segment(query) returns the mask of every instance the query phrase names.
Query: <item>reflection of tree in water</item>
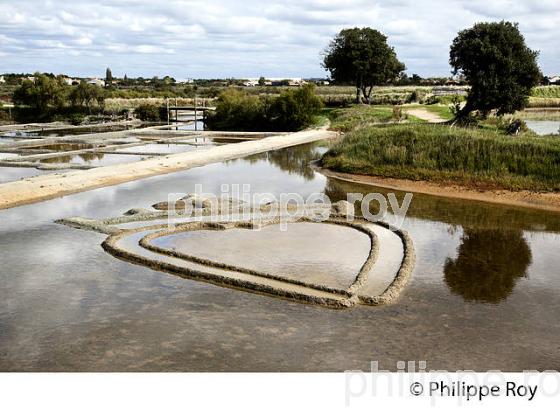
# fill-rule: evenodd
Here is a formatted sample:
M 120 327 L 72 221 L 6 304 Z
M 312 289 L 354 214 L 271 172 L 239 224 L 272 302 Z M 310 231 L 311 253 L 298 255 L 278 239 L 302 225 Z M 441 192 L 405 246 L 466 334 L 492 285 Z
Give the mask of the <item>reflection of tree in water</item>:
M 45 158 L 40 160 L 41 163 L 70 163 L 73 157 L 74 156 L 59 156 L 57 157 Z
M 343 185 L 337 180 L 331 178 L 327 178 L 326 183 L 324 190 L 325 195 L 326 195 L 330 198 L 331 202 L 335 202 L 341 200 L 347 200 L 347 193 L 352 191 L 347 191 Z
M 99 160 L 103 159 L 104 155 L 103 153 L 99 153 L 92 152 L 88 153 L 85 153 L 79 154 L 79 157 L 86 162 L 89 162 L 95 160 Z
M 251 155 L 243 158 L 240 160 L 253 164 L 263 161 L 267 161 L 284 171 L 290 174 L 294 174 L 302 176 L 306 180 L 314 180 L 314 172 L 309 166 L 311 162 L 320 158 L 321 154 L 317 149 L 316 144 L 305 144 L 301 145 L 260 154 Z M 227 162 L 234 164 L 235 160 Z
M 456 260 L 447 259 L 444 268 L 444 280 L 453 293 L 460 295 L 467 301 L 475 301 L 491 303 L 497 303 L 507 298 L 513 290 L 518 279 L 525 276 L 527 268 L 532 260 L 531 251 L 520 230 L 482 230 L 466 229 L 463 235 Z
M 287 172 L 290 174 L 296 174 L 301 176 L 306 180 L 314 180 L 314 172 L 309 166 L 311 162 L 320 158 L 320 155 L 313 145 L 303 145 L 287 149 L 268 152 L 268 161 L 277 166 L 282 170 Z
M 87 149 L 93 148 L 94 146 L 90 144 L 74 143 L 61 143 L 57 144 L 40 145 L 39 148 L 54 151 L 71 151 Z
M 41 159 L 40 162 L 43 163 L 71 163 L 74 158 L 79 157 L 85 162 L 89 162 L 95 160 L 100 160 L 104 157 L 104 153 L 89 152 L 91 153 L 84 153 L 76 155 L 66 155 L 49 158 Z

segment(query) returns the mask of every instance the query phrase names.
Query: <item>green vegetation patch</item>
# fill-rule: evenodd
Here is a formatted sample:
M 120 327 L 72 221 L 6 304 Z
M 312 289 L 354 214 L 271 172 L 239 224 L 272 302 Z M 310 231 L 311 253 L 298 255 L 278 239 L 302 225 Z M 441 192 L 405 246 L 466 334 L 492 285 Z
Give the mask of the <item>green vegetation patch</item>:
M 532 89 L 532 93 L 530 94 L 534 97 L 543 98 L 553 98 L 560 99 L 560 86 L 539 86 L 541 87 L 536 87 Z
M 436 114 L 441 118 L 446 120 L 450 120 L 454 119 L 454 115 L 452 111 L 452 107 L 448 105 L 427 105 L 423 107 L 428 111 L 432 113 Z
M 515 190 L 525 189 L 545 191 L 560 191 L 560 139 L 553 137 L 519 136 L 513 137 L 504 135 L 498 131 L 463 129 L 440 125 L 418 124 L 395 125 L 359 128 L 348 134 L 322 157 L 322 165 L 335 171 L 417 180 L 430 180 L 440 182 L 450 182 L 485 188 L 503 188 Z
M 374 124 L 386 123 L 392 120 L 393 116 L 393 106 L 367 105 L 358 104 L 345 109 L 345 108 L 334 109 L 330 110 L 329 115 L 331 122 L 331 128 L 337 130 L 344 131 L 348 131 L 356 128 Z
M 531 108 L 560 108 L 560 98 L 546 97 L 530 97 L 529 100 L 528 107 Z
M 316 96 L 313 85 L 306 85 L 296 89 L 290 89 L 275 97 L 251 95 L 243 91 L 232 88 L 222 92 L 216 101 L 216 111 L 207 113 L 206 124 L 211 130 L 272 131 L 296 131 L 316 124 L 317 115 L 322 107 L 322 101 Z

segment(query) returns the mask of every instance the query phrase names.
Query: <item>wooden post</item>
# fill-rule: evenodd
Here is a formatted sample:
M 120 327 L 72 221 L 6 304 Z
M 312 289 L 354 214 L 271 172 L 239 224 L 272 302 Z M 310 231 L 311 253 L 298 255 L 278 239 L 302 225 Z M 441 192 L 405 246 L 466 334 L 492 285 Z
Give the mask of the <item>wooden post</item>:
M 170 123 L 170 119 L 169 104 L 169 100 L 170 99 L 166 98 L 166 103 L 167 119 L 167 125 L 171 124 Z
M 197 115 L 197 97 L 195 93 L 194 103 L 194 107 L 195 123 L 195 131 L 197 131 L 197 120 L 198 122 Z
M 177 98 L 175 98 L 175 116 L 176 130 L 178 130 L 178 108 L 177 110 L 178 105 Z

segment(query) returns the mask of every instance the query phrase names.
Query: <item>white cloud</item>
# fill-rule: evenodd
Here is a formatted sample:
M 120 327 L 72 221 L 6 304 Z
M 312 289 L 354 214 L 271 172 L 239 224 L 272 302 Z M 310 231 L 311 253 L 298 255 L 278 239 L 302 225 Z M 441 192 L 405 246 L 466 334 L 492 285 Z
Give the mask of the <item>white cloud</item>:
M 164 2 L 141 0 L 93 0 L 57 1 L 20 0 L 0 5 L 0 48 L 4 56 L 0 62 L 0 72 L 36 70 L 88 75 L 102 75 L 106 66 L 110 66 L 116 75 L 173 75 L 178 77 L 281 76 L 319 76 L 325 74 L 320 65 L 320 54 L 335 34 L 344 27 L 369 26 L 384 32 L 411 73 L 416 72 L 422 75 L 445 75 L 449 73 L 448 58 L 449 45 L 457 32 L 479 21 L 511 20 L 519 23 L 530 47 L 540 50 L 540 62 L 545 73 L 560 72 L 560 51 L 557 34 L 560 23 L 560 2 L 556 0 L 470 0 L 435 0 L 420 2 L 409 0 L 384 1 L 378 0 L 291 0 L 263 2 L 252 0 L 241 2 L 230 0 L 171 0 Z

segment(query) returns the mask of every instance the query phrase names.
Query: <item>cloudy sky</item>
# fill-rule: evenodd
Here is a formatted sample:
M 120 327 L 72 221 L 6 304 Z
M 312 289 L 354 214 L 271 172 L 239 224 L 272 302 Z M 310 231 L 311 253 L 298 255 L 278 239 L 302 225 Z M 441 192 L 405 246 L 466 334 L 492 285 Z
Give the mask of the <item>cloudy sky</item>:
M 326 75 L 320 66 L 321 52 L 335 34 L 343 27 L 368 26 L 378 29 L 387 35 L 410 74 L 415 73 L 425 76 L 449 75 L 448 57 L 449 45 L 457 32 L 479 21 L 509 20 L 519 22 L 530 48 L 540 50 L 540 64 L 545 74 L 560 74 L 560 0 L 383 0 L 285 0 L 281 1 L 245 0 L 63 0 L 0 0 L 0 72 L 27 72 L 40 71 L 87 76 L 103 76 L 106 66 L 111 67 L 113 74 L 145 77 L 171 75 L 177 78 L 256 77 L 263 75 L 272 77 L 289 76 L 317 77 Z

